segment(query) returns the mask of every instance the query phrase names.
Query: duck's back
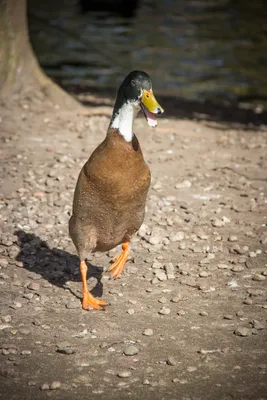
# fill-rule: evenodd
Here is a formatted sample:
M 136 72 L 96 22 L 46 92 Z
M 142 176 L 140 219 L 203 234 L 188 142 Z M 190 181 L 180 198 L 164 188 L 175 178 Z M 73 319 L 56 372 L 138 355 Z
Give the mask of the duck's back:
M 126 142 L 122 136 L 116 130 L 110 129 L 105 140 L 98 146 L 80 172 L 74 195 L 73 212 L 70 222 L 70 234 L 78 250 L 82 247 L 89 251 L 106 251 L 127 240 L 137 231 L 143 222 L 146 198 L 150 183 L 150 171 L 144 160 L 138 139 L 134 136 L 132 142 Z

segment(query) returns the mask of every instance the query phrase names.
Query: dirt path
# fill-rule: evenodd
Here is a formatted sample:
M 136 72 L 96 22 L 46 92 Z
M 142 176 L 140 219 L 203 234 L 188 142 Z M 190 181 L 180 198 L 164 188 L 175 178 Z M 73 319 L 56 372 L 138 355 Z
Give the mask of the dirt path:
M 23 102 L 10 109 L 1 107 L 1 172 L 0 225 L 0 282 L 1 286 L 0 343 L 0 398 L 6 400 L 33 400 L 50 398 L 54 400 L 123 399 L 168 400 L 267 399 L 267 363 L 266 324 L 267 238 L 266 217 L 267 161 L 266 157 L 267 127 L 248 130 L 212 123 L 160 118 L 157 130 L 150 130 L 143 118 L 137 119 L 135 129 L 153 176 L 145 222 L 132 244 L 131 258 L 120 279 L 112 282 L 105 271 L 116 251 L 96 255 L 90 259 L 95 266 L 91 268 L 90 286 L 96 295 L 101 296 L 112 304 L 103 312 L 82 312 L 80 301 L 81 287 L 77 257 L 67 232 L 67 223 L 71 209 L 73 192 L 79 170 L 94 148 L 104 138 L 109 120 L 107 116 L 87 117 L 50 108 L 44 113 L 42 104 Z

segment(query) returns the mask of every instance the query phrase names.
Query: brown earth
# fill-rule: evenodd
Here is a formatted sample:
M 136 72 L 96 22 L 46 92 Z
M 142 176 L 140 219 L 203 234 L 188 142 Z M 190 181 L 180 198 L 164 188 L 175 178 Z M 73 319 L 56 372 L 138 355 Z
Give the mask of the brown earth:
M 67 223 L 71 211 L 73 192 L 79 170 L 97 144 L 104 138 L 109 121 L 112 99 L 82 95 L 82 100 L 99 104 L 94 116 L 87 116 L 85 110 L 64 111 L 45 102 L 42 97 L 14 101 L 12 105 L 2 105 L 0 112 L 1 145 L 0 254 L 1 313 L 0 318 L 1 351 L 0 360 L 0 398 L 6 400 L 67 399 L 130 399 L 163 400 L 267 399 L 266 293 L 267 267 L 266 191 L 267 187 L 267 129 L 265 124 L 255 124 L 211 121 L 207 114 L 195 115 L 195 119 L 179 118 L 180 111 L 168 113 L 170 103 L 161 101 L 166 111 L 165 116 L 159 119 L 157 130 L 150 130 L 142 116 L 135 121 L 135 130 L 152 173 L 153 179 L 148 199 L 145 223 L 132 242 L 130 259 L 120 279 L 109 281 L 106 269 L 120 248 L 107 254 L 97 254 L 88 260 L 98 267 L 91 266 L 89 283 L 95 295 L 101 296 L 110 303 L 104 312 L 95 311 L 87 312 L 81 309 L 81 287 L 78 259 L 68 234 Z

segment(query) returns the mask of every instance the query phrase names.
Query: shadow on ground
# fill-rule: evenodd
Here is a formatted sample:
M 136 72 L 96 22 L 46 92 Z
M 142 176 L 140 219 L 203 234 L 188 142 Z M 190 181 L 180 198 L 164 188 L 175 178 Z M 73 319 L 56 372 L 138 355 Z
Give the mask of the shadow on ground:
M 231 123 L 244 125 L 244 128 L 249 125 L 248 129 L 250 130 L 261 125 L 267 124 L 267 111 L 258 106 L 258 111 L 255 111 L 256 107 L 245 105 L 242 107 L 238 102 L 226 105 L 216 104 L 210 101 L 203 101 L 189 100 L 176 96 L 158 95 L 155 89 L 156 96 L 165 111 L 164 116 L 166 118 L 171 118 L 186 119 L 198 121 L 206 121 L 222 123 Z M 107 106 L 107 98 L 115 103 L 116 89 L 111 88 L 103 89 L 98 87 L 72 86 L 67 86 L 63 88 L 79 98 L 79 95 L 89 93 L 103 98 L 103 103 L 84 100 L 81 101 L 84 106 L 92 107 Z
M 13 233 L 19 238 L 17 242 L 20 248 L 20 252 L 16 258 L 16 260 L 22 262 L 25 269 L 40 275 L 50 283 L 55 286 L 70 290 L 76 298 L 80 298 L 66 283 L 70 281 L 80 282 L 79 259 L 77 256 L 73 255 L 66 251 L 55 248 L 50 248 L 46 242 L 34 234 L 26 232 L 22 230 L 18 230 Z M 103 269 L 99 267 L 94 266 L 87 261 L 88 269 L 88 273 L 87 278 L 96 278 L 97 282 L 94 288 L 90 292 L 97 297 L 101 297 L 103 292 L 102 283 L 101 281 Z

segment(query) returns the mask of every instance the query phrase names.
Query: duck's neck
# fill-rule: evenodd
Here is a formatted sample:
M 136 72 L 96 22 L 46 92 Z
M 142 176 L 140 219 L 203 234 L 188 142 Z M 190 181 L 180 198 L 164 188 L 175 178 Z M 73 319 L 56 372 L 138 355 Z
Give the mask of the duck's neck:
M 134 119 L 138 112 L 136 108 L 133 104 L 129 102 L 125 102 L 121 104 L 117 101 L 114 108 L 113 114 L 111 120 L 110 127 L 118 130 L 118 131 L 123 137 L 127 142 L 131 142 L 133 137 L 133 123 Z

